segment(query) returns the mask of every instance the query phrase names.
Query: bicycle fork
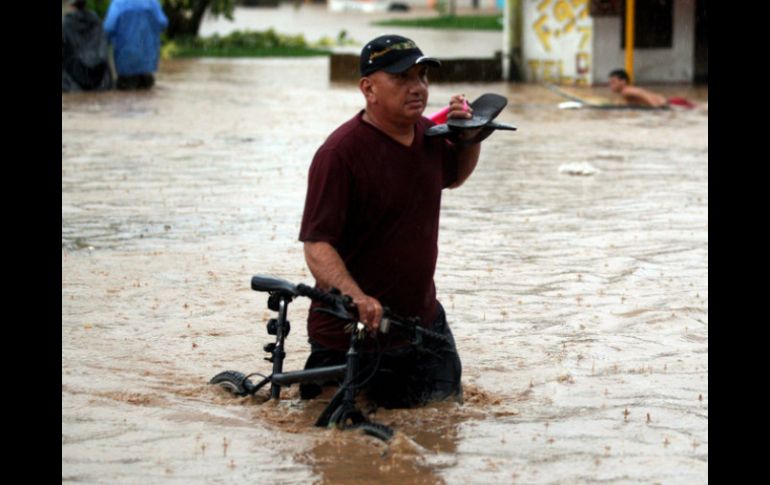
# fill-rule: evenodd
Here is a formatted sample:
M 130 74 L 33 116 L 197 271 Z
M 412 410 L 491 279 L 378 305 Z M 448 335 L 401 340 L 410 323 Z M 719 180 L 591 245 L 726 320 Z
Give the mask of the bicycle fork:
M 268 323 L 268 333 L 277 335 L 275 343 L 270 343 L 264 346 L 264 351 L 268 352 L 272 355 L 264 359 L 272 362 L 273 366 L 272 375 L 282 374 L 283 369 L 283 362 L 286 355 L 284 348 L 285 339 L 290 330 L 290 323 L 287 319 L 287 310 L 290 299 L 280 296 L 277 302 L 277 307 L 276 309 L 273 302 L 269 302 L 269 307 L 274 310 L 278 310 L 278 319 L 271 319 Z M 271 399 L 280 400 L 280 394 L 281 386 L 275 382 L 271 382 Z
M 331 425 L 344 428 L 349 420 L 355 425 L 367 420 L 356 407 L 355 399 L 358 389 L 359 345 L 361 328 L 355 328 L 351 336 L 351 344 L 346 355 L 346 373 L 344 382 L 335 394 L 314 425 L 322 428 Z M 356 327 L 363 325 L 359 323 Z

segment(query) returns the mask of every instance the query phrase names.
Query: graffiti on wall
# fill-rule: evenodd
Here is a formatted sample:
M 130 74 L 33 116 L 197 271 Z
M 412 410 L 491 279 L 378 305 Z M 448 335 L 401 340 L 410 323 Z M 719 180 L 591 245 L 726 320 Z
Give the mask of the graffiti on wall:
M 536 46 L 527 58 L 529 79 L 568 84 L 587 85 L 590 79 L 592 24 L 589 14 L 589 0 L 533 0 L 529 6 L 529 24 Z

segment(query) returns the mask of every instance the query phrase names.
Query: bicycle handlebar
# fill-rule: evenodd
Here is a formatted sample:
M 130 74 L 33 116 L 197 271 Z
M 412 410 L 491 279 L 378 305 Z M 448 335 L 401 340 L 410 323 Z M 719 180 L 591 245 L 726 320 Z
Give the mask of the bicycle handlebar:
M 382 319 L 388 322 L 384 326 L 381 322 L 380 329 L 380 333 L 388 333 L 390 324 L 395 327 L 408 334 L 410 340 L 420 342 L 418 336 L 424 336 L 438 340 L 447 344 L 451 344 L 451 341 L 444 335 L 425 328 L 421 326 L 419 317 L 404 317 L 394 312 L 389 308 L 384 305 Z M 350 315 L 350 319 L 355 319 L 357 315 L 356 307 L 351 297 L 347 295 L 343 295 L 336 289 L 326 292 L 300 283 L 296 288 L 298 294 L 326 304 L 336 309 L 344 309 Z M 330 311 L 329 313 L 339 315 L 339 311 Z
M 315 301 L 318 301 L 326 304 L 330 306 L 341 306 L 348 310 L 356 309 L 352 299 L 350 296 L 341 294 L 337 291 L 333 290 L 328 292 L 300 283 L 295 288 L 298 295 L 307 297 Z
M 327 305 L 329 308 L 322 310 L 344 320 L 357 320 L 357 310 L 352 298 L 348 295 L 343 295 L 336 288 L 329 291 L 325 291 L 300 283 L 295 286 L 286 281 L 264 276 L 253 276 L 252 281 L 252 288 L 257 291 L 282 292 L 292 296 L 304 296 Z M 380 329 L 381 333 L 388 333 L 390 324 L 409 334 L 411 340 L 419 341 L 419 337 L 426 336 L 443 342 L 447 344 L 451 344 L 450 340 L 444 335 L 425 328 L 421 326 L 419 317 L 404 317 L 394 312 L 387 307 L 383 307 L 383 320 L 387 319 L 389 324 L 381 325 Z

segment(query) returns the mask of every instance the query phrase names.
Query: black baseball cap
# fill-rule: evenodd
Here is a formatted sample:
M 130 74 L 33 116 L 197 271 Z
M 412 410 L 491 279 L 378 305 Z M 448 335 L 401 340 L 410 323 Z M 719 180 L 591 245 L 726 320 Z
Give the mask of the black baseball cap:
M 398 35 L 383 35 L 372 40 L 363 47 L 360 58 L 360 72 L 362 77 L 380 70 L 390 73 L 399 73 L 407 70 L 417 64 L 428 64 L 439 68 L 441 64 L 438 59 L 425 56 L 412 40 Z

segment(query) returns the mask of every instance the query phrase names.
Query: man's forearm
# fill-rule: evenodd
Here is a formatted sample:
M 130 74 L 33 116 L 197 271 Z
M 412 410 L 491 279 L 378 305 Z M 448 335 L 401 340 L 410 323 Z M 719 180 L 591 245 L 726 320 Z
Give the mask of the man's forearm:
M 358 310 L 359 318 L 372 332 L 377 330 L 383 314 L 383 307 L 378 300 L 365 294 L 349 273 L 341 257 L 334 247 L 325 242 L 304 242 L 304 250 L 307 263 L 321 290 L 327 290 L 333 287 L 339 289 L 343 294 L 351 296 Z
M 472 173 L 477 165 L 480 153 L 481 143 L 477 143 L 472 145 L 458 147 L 458 178 L 456 182 L 448 188 L 456 188 L 463 184 Z
M 350 295 L 354 297 L 363 294 L 361 289 L 349 273 L 344 263 L 336 249 L 327 242 L 304 242 L 304 251 L 306 262 L 318 285 L 322 290 L 327 290 L 333 287 L 338 289 L 344 294 Z

